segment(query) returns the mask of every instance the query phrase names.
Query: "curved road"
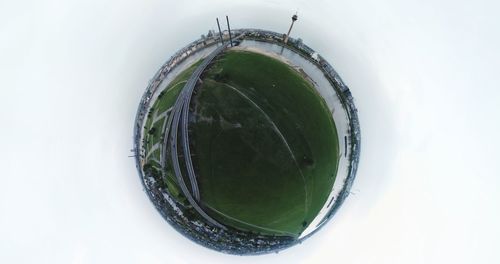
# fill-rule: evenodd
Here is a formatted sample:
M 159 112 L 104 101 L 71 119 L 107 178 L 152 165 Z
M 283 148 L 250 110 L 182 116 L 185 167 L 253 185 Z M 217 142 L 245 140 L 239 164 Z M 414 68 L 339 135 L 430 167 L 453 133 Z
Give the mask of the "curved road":
M 192 162 L 188 135 L 189 111 L 189 107 L 194 89 L 202 74 L 215 57 L 225 50 L 230 43 L 228 41 L 209 54 L 199 66 L 195 70 L 186 83 L 176 101 L 169 116 L 167 123 L 165 127 L 162 152 L 160 162 L 164 172 L 166 168 L 166 156 L 169 148 L 174 171 L 177 181 L 183 193 L 189 202 L 198 213 L 210 223 L 220 228 L 225 229 L 224 225 L 219 223 L 208 215 L 199 205 L 200 199 L 200 194 Z M 182 144 L 183 153 L 186 169 L 190 183 L 191 191 L 189 191 L 181 171 L 178 154 L 178 144 Z M 181 132 L 181 139 L 179 143 L 178 136 L 179 128 Z M 235 40 L 243 36 L 243 34 L 234 39 Z

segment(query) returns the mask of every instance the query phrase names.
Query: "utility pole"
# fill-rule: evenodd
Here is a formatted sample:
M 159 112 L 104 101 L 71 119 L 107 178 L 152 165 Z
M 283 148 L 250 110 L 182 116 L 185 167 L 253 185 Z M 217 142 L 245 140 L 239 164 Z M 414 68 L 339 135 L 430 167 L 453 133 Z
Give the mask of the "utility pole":
M 233 45 L 231 31 L 229 22 L 228 17 L 226 14 L 226 18 L 228 29 L 230 41 L 231 48 Z
M 221 43 L 223 46 L 223 38 L 219 22 L 218 18 L 216 18 L 217 23 L 220 37 Z

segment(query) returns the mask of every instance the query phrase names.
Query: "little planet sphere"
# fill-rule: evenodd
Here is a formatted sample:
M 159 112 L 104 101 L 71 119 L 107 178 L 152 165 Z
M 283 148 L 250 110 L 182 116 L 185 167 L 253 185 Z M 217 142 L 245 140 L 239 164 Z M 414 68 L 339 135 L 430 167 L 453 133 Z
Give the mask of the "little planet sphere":
M 231 29 L 219 34 L 212 31 L 175 53 L 154 76 L 142 97 L 136 117 L 134 132 L 134 149 L 137 168 L 146 193 L 156 208 L 168 223 L 183 235 L 201 245 L 225 253 L 243 255 L 261 254 L 279 251 L 299 243 L 319 230 L 334 214 L 348 195 L 357 170 L 360 148 L 360 131 L 356 108 L 349 90 L 328 62 L 300 40 L 267 30 L 249 29 Z

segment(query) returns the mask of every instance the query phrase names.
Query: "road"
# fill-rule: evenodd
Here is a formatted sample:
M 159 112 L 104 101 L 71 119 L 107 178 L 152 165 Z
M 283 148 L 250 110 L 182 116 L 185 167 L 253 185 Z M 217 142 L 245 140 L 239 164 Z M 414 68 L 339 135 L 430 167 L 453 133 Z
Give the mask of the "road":
M 188 132 L 189 116 L 189 108 L 193 92 L 202 74 L 215 57 L 225 50 L 230 43 L 228 42 L 220 46 L 206 57 L 201 64 L 197 67 L 184 86 L 173 107 L 167 121 L 164 132 L 163 146 L 160 162 L 164 172 L 167 168 L 166 163 L 167 152 L 170 151 L 170 155 L 175 176 L 181 190 L 189 202 L 198 213 L 209 222 L 215 226 L 226 229 L 224 225 L 221 224 L 207 214 L 200 205 L 200 194 L 198 186 L 197 179 L 192 162 L 190 149 Z M 178 153 L 178 144 L 181 144 L 185 168 L 190 183 L 191 191 L 187 186 L 182 173 Z M 181 138 L 178 138 L 179 130 Z M 243 36 L 241 35 L 234 40 Z

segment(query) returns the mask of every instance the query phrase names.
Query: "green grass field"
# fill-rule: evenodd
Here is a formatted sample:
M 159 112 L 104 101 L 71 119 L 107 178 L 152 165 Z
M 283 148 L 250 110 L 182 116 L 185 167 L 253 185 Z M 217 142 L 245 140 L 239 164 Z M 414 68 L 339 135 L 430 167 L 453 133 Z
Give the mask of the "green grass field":
M 338 164 L 339 154 L 336 128 L 326 103 L 317 93 L 312 85 L 296 71 L 284 63 L 261 54 L 239 51 L 228 51 L 217 59 L 204 75 L 200 89 L 194 98 L 196 122 L 190 123 L 190 139 L 192 143 L 193 162 L 196 168 L 201 196 L 204 205 L 216 219 L 237 228 L 266 234 L 298 236 L 314 218 L 325 203 L 334 182 Z

